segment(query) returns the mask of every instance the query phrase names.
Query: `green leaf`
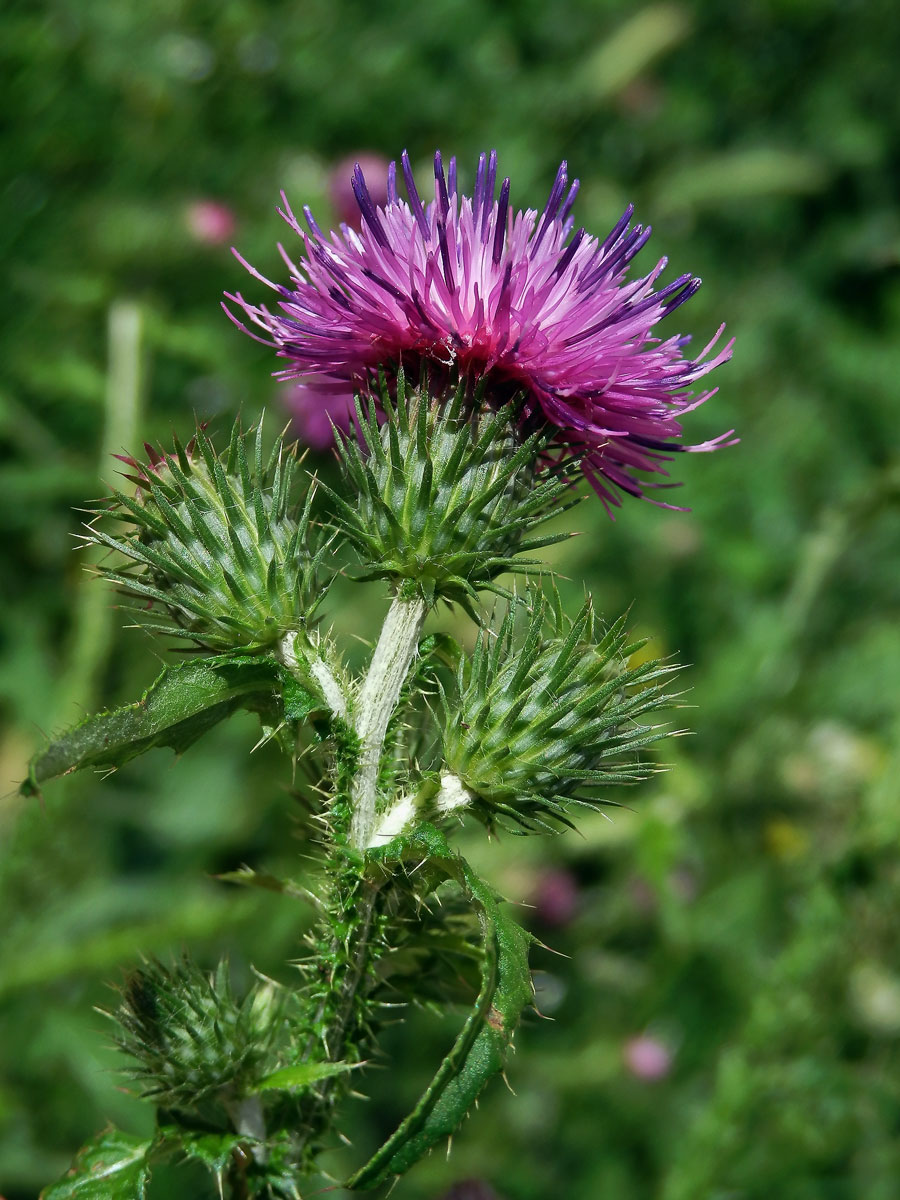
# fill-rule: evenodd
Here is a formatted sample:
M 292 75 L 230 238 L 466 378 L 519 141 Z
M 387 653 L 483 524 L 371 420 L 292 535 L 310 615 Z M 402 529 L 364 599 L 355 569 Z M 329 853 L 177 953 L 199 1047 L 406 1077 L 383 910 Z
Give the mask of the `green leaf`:
M 286 670 L 281 670 L 280 677 L 285 719 L 293 721 L 304 721 L 314 712 L 322 711 L 323 707 L 321 698 L 305 687 L 292 675 Z
M 279 677 L 277 665 L 267 658 L 236 657 L 232 658 L 212 658 L 167 667 L 138 702 L 91 716 L 38 753 L 30 764 L 28 777 L 21 787 L 22 795 L 39 795 L 40 785 L 47 780 L 88 767 L 116 768 L 153 747 L 169 747 L 179 754 L 210 728 L 241 707 L 254 708 L 273 704 Z
M 109 1127 L 81 1148 L 64 1178 L 41 1192 L 41 1200 L 143 1200 L 149 1175 L 148 1158 L 151 1146 L 150 1141 Z
M 259 1081 L 253 1089 L 255 1092 L 278 1089 L 283 1090 L 304 1089 L 322 1080 L 361 1067 L 362 1063 L 330 1062 L 306 1062 L 282 1068 L 273 1072 Z
M 221 1194 L 225 1173 L 232 1161 L 236 1151 L 243 1151 L 248 1139 L 233 1133 L 200 1133 L 181 1129 L 176 1126 L 164 1125 L 159 1128 L 154 1148 L 168 1154 L 180 1152 L 187 1159 L 200 1162 L 210 1170 L 216 1179 Z
M 217 874 L 214 878 L 222 882 L 273 892 L 310 903 L 319 906 L 318 898 L 306 888 L 290 879 L 285 879 L 262 872 L 258 872 L 248 867 L 242 867 L 234 871 Z
M 386 863 L 399 859 L 416 866 L 418 879 L 426 870 L 435 884 L 447 879 L 457 884 L 479 915 L 482 937 L 481 990 L 456 1041 L 413 1110 L 376 1154 L 344 1184 L 351 1190 L 367 1189 L 404 1173 L 436 1144 L 452 1135 L 469 1111 L 490 1078 L 503 1069 L 516 1025 L 523 1010 L 532 1002 L 533 991 L 528 963 L 528 949 L 533 938 L 503 911 L 501 898 L 449 846 L 443 834 L 432 826 L 422 826 L 411 836 L 399 838 L 381 850 L 372 852 L 371 858 Z

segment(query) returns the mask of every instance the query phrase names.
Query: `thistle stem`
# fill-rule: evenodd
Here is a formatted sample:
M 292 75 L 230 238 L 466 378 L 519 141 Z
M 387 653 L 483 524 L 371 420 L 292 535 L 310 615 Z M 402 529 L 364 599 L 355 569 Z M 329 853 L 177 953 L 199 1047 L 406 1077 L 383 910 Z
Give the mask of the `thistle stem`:
M 346 721 L 348 717 L 347 701 L 340 683 L 332 670 L 322 657 L 313 657 L 308 664 L 304 662 L 297 656 L 295 645 L 298 635 L 292 631 L 282 639 L 278 647 L 279 658 L 288 671 L 303 683 L 308 673 L 319 686 L 326 703 L 334 716 Z
M 356 732 L 360 741 L 359 764 L 352 789 L 351 845 L 358 850 L 364 850 L 370 843 L 376 820 L 377 781 L 387 728 L 414 656 L 428 608 L 427 602 L 420 596 L 406 597 L 396 595 L 387 615 L 357 702 Z
M 228 1106 L 229 1112 L 236 1132 L 239 1136 L 252 1138 L 257 1143 L 252 1152 L 257 1161 L 264 1162 L 266 1157 L 265 1152 L 266 1128 L 262 1102 L 258 1096 L 251 1095 L 234 1102 Z

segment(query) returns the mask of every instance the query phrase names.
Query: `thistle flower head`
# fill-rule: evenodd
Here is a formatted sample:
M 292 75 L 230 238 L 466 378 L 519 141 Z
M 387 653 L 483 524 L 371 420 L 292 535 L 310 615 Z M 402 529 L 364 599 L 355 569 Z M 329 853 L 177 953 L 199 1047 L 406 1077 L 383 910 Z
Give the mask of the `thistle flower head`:
M 170 969 L 157 962 L 146 963 L 130 975 L 121 990 L 121 1003 L 113 1016 L 119 1026 L 118 1045 L 137 1062 L 129 1073 L 142 1085 L 142 1094 L 169 1108 L 193 1108 L 212 1100 L 231 1101 L 272 1069 L 285 1038 L 285 996 L 270 981 L 260 981 L 240 1003 L 232 993 L 226 964 L 222 963 L 209 975 L 187 960 Z
M 730 433 L 693 447 L 683 443 L 681 418 L 714 394 L 693 386 L 731 356 L 732 342 L 717 347 L 722 329 L 696 357 L 686 357 L 687 336 L 655 337 L 654 327 L 694 294 L 701 280 L 685 274 L 656 290 L 666 258 L 643 277 L 628 279 L 629 265 L 650 236 L 650 229 L 631 224 L 631 206 L 603 240 L 573 227 L 572 210 L 579 182 L 568 183 L 566 162 L 562 163 L 543 211 L 512 212 L 508 178 L 497 188 L 497 154 L 481 155 L 472 197 L 459 194 L 455 158 L 445 173 L 440 153 L 435 156 L 434 201 L 422 204 L 406 152 L 401 166 L 408 199 L 400 197 L 395 163 L 388 170 L 386 205 L 376 205 L 358 164 L 352 184 L 363 223 L 359 232 L 346 225 L 328 237 L 304 208 L 308 230 L 303 230 L 285 198 L 281 214 L 303 243 L 305 254 L 298 264 L 281 250 L 291 276 L 290 287 L 271 282 L 242 260 L 252 274 L 279 294 L 277 310 L 230 296 L 286 364 L 279 378 L 301 379 L 328 404 L 330 397 L 370 389 L 379 371 L 396 371 L 402 362 L 414 373 L 421 363 L 488 382 L 486 396 L 495 407 L 524 392 L 526 419 L 549 426 L 558 444 L 579 457 L 585 476 L 607 506 L 619 504 L 622 492 L 643 496 L 645 488 L 667 486 L 665 463 L 672 451 L 712 449 L 729 441 Z
M 90 525 L 87 540 L 110 549 L 126 560 L 123 566 L 101 566 L 102 573 L 129 595 L 147 604 L 139 619 L 146 628 L 194 640 L 208 650 L 256 652 L 273 646 L 288 634 L 302 630 L 314 611 L 320 592 L 316 581 L 324 547 L 313 547 L 310 526 L 311 488 L 303 508 L 295 507 L 296 456 L 278 440 L 270 456 L 263 457 L 261 429 L 243 435 L 236 423 L 225 453 L 218 454 L 202 427 L 185 449 L 176 441 L 172 453 L 147 447 L 147 462 L 123 458 L 135 473 L 127 477 L 137 486 L 135 496 L 114 490 L 112 504 L 101 505 L 99 519 Z M 111 517 L 126 525 L 125 534 L 116 536 L 105 527 L 103 517 Z
M 447 769 L 436 804 L 439 811 L 470 806 L 489 827 L 498 822 L 534 831 L 570 822 L 565 814 L 569 805 L 607 803 L 602 793 L 608 785 L 638 781 L 648 773 L 636 752 L 665 735 L 663 727 L 645 724 L 644 715 L 669 703 L 665 687 L 675 668 L 652 660 L 630 667 L 629 658 L 643 643 L 629 644 L 623 617 L 604 631 L 588 600 L 572 622 L 564 616 L 555 593 L 549 600 L 539 593 L 533 598 L 524 638 L 517 637 L 518 604 L 511 606 L 498 628 L 481 630 L 471 661 L 461 660 L 454 699 L 444 698 L 442 725 L 443 754 Z

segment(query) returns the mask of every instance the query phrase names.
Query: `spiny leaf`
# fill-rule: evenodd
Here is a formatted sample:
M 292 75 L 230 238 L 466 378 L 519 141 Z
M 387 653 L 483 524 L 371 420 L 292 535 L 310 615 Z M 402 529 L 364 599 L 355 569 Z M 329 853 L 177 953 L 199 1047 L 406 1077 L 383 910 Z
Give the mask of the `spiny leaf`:
M 351 1190 L 364 1190 L 405 1172 L 435 1145 L 452 1135 L 469 1111 L 490 1078 L 502 1069 L 521 1013 L 532 1001 L 533 992 L 528 964 L 528 950 L 532 937 L 504 912 L 497 894 L 452 850 L 441 832 L 427 825 L 371 854 L 372 860 L 388 863 L 397 859 L 416 865 L 418 879 L 426 870 L 436 885 L 443 879 L 455 882 L 478 913 L 482 936 L 481 991 L 456 1041 L 413 1110 L 376 1154 L 344 1184 Z
M 280 673 L 277 664 L 269 658 L 238 656 L 193 661 L 165 668 L 139 701 L 89 717 L 39 752 L 31 762 L 27 779 L 21 786 L 22 795 L 37 795 L 44 781 L 88 767 L 117 768 L 153 747 L 169 747 L 179 754 L 213 726 L 241 707 L 254 708 L 273 705 Z
M 218 881 L 272 892 L 308 902 L 318 902 L 316 897 L 308 890 L 292 880 L 280 878 L 267 873 L 256 871 L 249 867 L 243 867 L 236 870 L 214 875 Z
M 41 1192 L 41 1200 L 144 1200 L 149 1174 L 150 1141 L 116 1129 L 110 1126 L 81 1148 L 65 1177 Z
M 226 1171 L 230 1165 L 236 1152 L 240 1152 L 249 1139 L 230 1133 L 202 1133 L 185 1130 L 173 1125 L 164 1125 L 159 1128 L 154 1148 L 169 1154 L 180 1153 L 187 1159 L 200 1162 L 210 1170 L 215 1178 L 221 1192 Z

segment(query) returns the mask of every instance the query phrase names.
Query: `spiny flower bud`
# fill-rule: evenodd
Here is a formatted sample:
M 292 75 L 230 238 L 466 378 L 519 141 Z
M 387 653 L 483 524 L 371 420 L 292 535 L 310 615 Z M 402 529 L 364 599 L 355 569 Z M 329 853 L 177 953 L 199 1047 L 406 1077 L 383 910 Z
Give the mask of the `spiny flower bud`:
M 138 473 L 129 477 L 138 487 L 134 497 L 115 490 L 112 508 L 104 506 L 101 513 L 132 526 L 125 536 L 115 537 L 94 520 L 86 540 L 116 551 L 129 561 L 124 567 L 101 567 L 102 573 L 128 595 L 149 602 L 140 623 L 156 631 L 188 638 L 215 652 L 241 651 L 251 653 L 273 647 L 288 634 L 302 629 L 315 608 L 320 591 L 316 578 L 324 547 L 311 547 L 310 524 L 311 486 L 302 510 L 295 504 L 293 494 L 298 464 L 293 448 L 285 449 L 279 438 L 268 460 L 263 460 L 260 425 L 248 454 L 248 439 L 236 423 L 226 451 L 219 455 L 201 428 L 185 449 L 176 439 L 172 453 L 148 450 L 148 463 L 122 459 Z
M 455 704 L 445 697 L 442 738 L 447 772 L 436 800 L 439 812 L 470 806 L 489 827 L 499 820 L 534 832 L 554 823 L 571 824 L 564 812 L 572 802 L 595 807 L 605 785 L 638 781 L 647 774 L 634 752 L 665 735 L 663 729 L 639 722 L 644 714 L 669 702 L 664 686 L 675 667 L 651 661 L 629 668 L 629 659 L 644 643 L 629 644 L 622 617 L 604 632 L 588 599 L 573 622 L 564 617 L 557 594 L 548 601 L 540 592 L 532 597 L 530 617 L 522 639 L 517 634 L 519 604 L 512 605 L 497 629 L 482 629 L 471 659 L 460 663 Z M 453 795 L 447 779 L 455 779 Z
M 380 424 L 372 405 L 366 411 L 357 401 L 356 430 L 338 440 L 338 454 L 353 498 L 349 501 L 329 489 L 338 526 L 359 553 L 363 563 L 363 579 L 411 580 L 429 601 L 438 597 L 470 608 L 481 588 L 508 595 L 495 581 L 501 573 L 528 570 L 540 574 L 540 564 L 517 556 L 565 539 L 565 533 L 531 535 L 551 515 L 577 502 L 559 467 L 541 462 L 547 439 L 541 433 L 525 438 L 517 431 L 516 404 L 510 403 L 493 412 L 480 395 L 468 396 L 461 382 L 444 401 L 430 397 L 424 385 L 409 394 L 401 371 L 394 400 L 384 388 L 379 404 L 385 420 Z
M 142 1084 L 142 1096 L 151 1097 L 163 1107 L 183 1109 L 218 1101 L 227 1106 L 267 1074 L 277 1062 L 278 1049 L 285 1041 L 285 999 L 275 984 L 262 979 L 239 1004 L 232 992 L 225 962 L 209 975 L 186 959 L 170 970 L 156 961 L 143 965 L 129 976 L 121 990 L 121 1004 L 113 1017 L 121 1027 L 116 1044 L 138 1062 L 128 1073 Z

